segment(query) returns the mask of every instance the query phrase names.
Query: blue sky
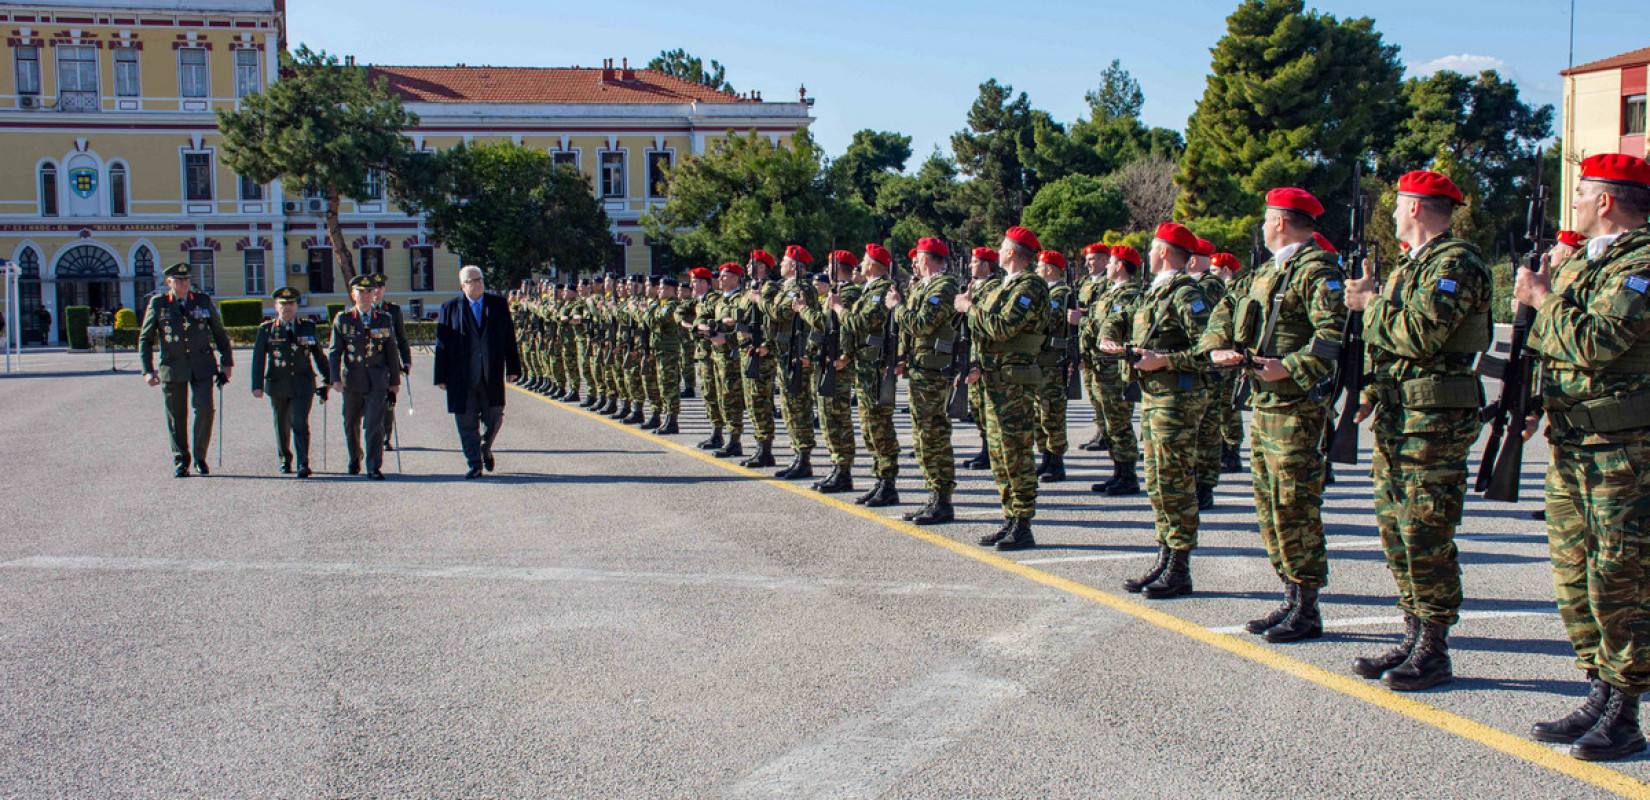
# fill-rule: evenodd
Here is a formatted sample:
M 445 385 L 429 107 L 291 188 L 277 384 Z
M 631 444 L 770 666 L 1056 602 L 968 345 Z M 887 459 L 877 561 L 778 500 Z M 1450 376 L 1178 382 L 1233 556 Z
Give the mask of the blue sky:
M 1202 93 L 1212 48 L 1238 0 L 1158 0 L 1142 3 L 1049 0 L 892 3 L 852 0 L 816 5 L 727 0 L 715 3 L 547 2 L 540 0 L 289 0 L 290 40 L 373 63 L 535 66 L 596 66 L 605 58 L 627 58 L 638 67 L 662 50 L 683 47 L 695 55 L 720 60 L 737 90 L 759 89 L 767 100 L 793 100 L 800 84 L 816 99 L 814 132 L 829 154 L 839 154 L 859 128 L 892 130 L 913 136 L 913 168 L 937 145 L 948 151 L 949 135 L 960 129 L 980 83 L 992 77 L 1028 94 L 1033 105 L 1068 123 L 1087 111 L 1082 95 L 1097 84 L 1100 71 L 1115 57 L 1138 78 L 1146 95 L 1145 122 L 1182 130 Z M 1494 67 L 1517 82 L 1528 102 L 1559 104 L 1569 45 L 1569 0 L 1361 0 L 1325 0 L 1314 7 L 1339 17 L 1371 16 L 1414 75 L 1443 66 L 1467 73 Z M 1586 63 L 1650 45 L 1650 12 L 1641 0 L 1577 0 L 1575 62 Z

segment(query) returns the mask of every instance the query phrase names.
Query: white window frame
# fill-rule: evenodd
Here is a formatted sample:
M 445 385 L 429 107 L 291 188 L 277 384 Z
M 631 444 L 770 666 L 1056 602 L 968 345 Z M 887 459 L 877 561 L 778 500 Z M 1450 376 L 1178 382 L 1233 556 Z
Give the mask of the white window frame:
M 60 171 L 55 161 L 46 161 L 39 164 L 36 171 L 36 185 L 38 201 L 38 206 L 41 216 L 54 218 L 60 216 L 62 211 L 61 205 Z M 46 185 L 46 175 L 49 170 L 52 180 L 49 189 Z M 48 214 L 48 201 L 51 206 Z
M 89 93 L 100 96 L 100 64 L 97 56 L 98 48 L 88 45 L 59 45 L 55 49 L 58 72 L 58 87 L 60 92 Z M 64 67 L 65 63 L 88 63 L 92 65 L 89 74 L 92 82 L 91 89 L 84 88 L 76 79 L 75 87 L 71 88 L 65 74 Z M 71 52 L 89 54 L 90 58 L 65 59 L 65 55 Z
M 216 295 L 215 278 L 215 252 L 209 248 L 194 248 L 188 251 L 188 261 L 191 271 L 191 280 L 192 284 L 208 295 Z M 197 261 L 196 254 L 205 254 L 205 260 Z
M 581 150 L 576 147 L 571 149 L 550 151 L 553 165 L 555 165 L 558 157 L 570 156 L 572 161 L 571 165 L 575 171 L 581 171 Z
M 238 198 L 243 202 L 261 202 L 265 200 L 266 191 L 264 185 L 254 182 L 249 177 L 242 175 L 238 176 Z M 252 188 L 256 190 L 256 196 L 249 196 L 248 188 Z
M 1622 102 L 1622 136 L 1645 135 L 1650 127 L 1650 100 L 1647 100 L 1647 93 L 1641 91 L 1634 95 L 1624 95 Z M 1629 125 L 1629 111 L 1635 100 L 1639 109 L 1638 130 L 1630 130 Z
M 183 198 L 185 203 L 216 203 L 215 158 L 215 150 L 204 149 L 202 150 L 182 150 L 180 158 L 180 167 L 182 180 Z M 190 197 L 189 170 L 189 156 L 204 156 L 207 160 L 208 197 L 204 199 L 195 199 Z
M 645 196 L 650 199 L 665 199 L 669 197 L 668 192 L 655 194 L 656 185 L 653 179 L 652 170 L 654 157 L 661 155 L 665 156 L 670 167 L 674 167 L 676 159 L 676 153 L 674 148 L 664 148 L 662 149 L 648 150 L 645 155 L 647 172 L 646 177 L 647 184 Z
M 245 294 L 252 296 L 261 296 L 266 293 L 267 277 L 267 251 L 261 248 L 249 248 L 243 251 L 243 267 L 245 283 Z M 253 263 L 255 253 L 257 265 L 255 270 Z
M 435 255 L 433 246 L 425 245 L 415 245 L 409 249 L 409 266 L 410 278 L 409 283 L 411 290 L 416 292 L 421 291 L 425 292 L 434 291 L 435 276 L 434 269 Z M 426 274 L 420 275 L 418 264 L 420 251 L 427 253 L 428 257 Z
M 628 153 L 621 149 L 601 151 L 598 178 L 602 199 L 624 199 L 628 197 Z M 618 176 L 619 192 L 615 194 L 608 191 L 608 155 L 618 156 Z
M 140 51 L 133 47 L 112 47 L 114 66 L 115 92 L 117 97 L 134 98 L 141 96 L 141 62 Z M 127 80 L 123 80 L 123 66 L 129 66 Z M 129 87 L 122 84 L 130 82 Z
M 131 171 L 123 161 L 113 161 L 108 164 L 107 171 L 107 191 L 109 196 L 111 217 L 124 217 L 130 215 L 130 189 Z M 115 180 L 117 170 L 121 177 L 118 186 Z
M 17 94 L 38 97 L 42 91 L 42 76 L 40 64 L 40 46 L 31 45 L 14 47 L 14 77 L 16 81 Z M 32 74 L 25 75 L 25 64 L 32 64 Z M 23 58 L 25 51 L 33 54 L 31 58 Z M 25 84 L 32 80 L 32 90 L 27 88 Z
M 358 271 L 361 275 L 371 274 L 377 275 L 385 274 L 386 270 L 384 248 L 374 245 L 367 245 L 357 249 Z M 377 265 L 376 271 L 369 272 L 367 268 L 367 251 L 377 251 L 376 261 Z
M 209 51 L 201 47 L 184 47 L 178 49 L 178 64 L 179 96 L 183 98 L 198 99 L 209 98 L 211 93 L 210 62 Z M 197 65 L 184 63 L 185 53 L 200 53 L 201 63 Z M 192 86 L 193 81 L 191 75 L 198 68 L 198 89 Z M 191 92 L 196 89 L 198 93 Z
M 261 66 L 262 58 L 260 50 L 252 48 L 241 48 L 233 51 L 234 57 L 235 83 L 236 98 L 242 98 L 260 92 L 263 86 Z M 248 65 L 241 63 L 242 54 L 251 54 L 253 64 Z

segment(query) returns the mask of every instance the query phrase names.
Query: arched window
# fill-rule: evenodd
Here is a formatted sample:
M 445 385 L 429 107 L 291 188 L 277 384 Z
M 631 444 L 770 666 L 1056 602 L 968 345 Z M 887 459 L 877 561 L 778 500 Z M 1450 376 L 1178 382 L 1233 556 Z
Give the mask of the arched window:
M 21 316 L 22 336 L 24 342 L 35 341 L 46 344 L 45 328 L 39 315 L 41 307 L 40 256 L 33 248 L 24 248 L 18 256 L 17 263 L 20 270 L 19 289 L 19 312 Z
M 134 292 L 139 312 L 147 307 L 147 298 L 155 292 L 158 280 L 155 271 L 154 257 L 150 249 L 146 246 L 141 246 L 133 253 Z
M 109 175 L 108 188 L 110 200 L 110 215 L 116 217 L 122 217 L 127 215 L 127 169 L 123 163 L 117 162 L 109 167 Z
M 49 162 L 41 166 L 39 175 L 40 193 L 40 207 L 42 216 L 49 217 L 58 217 L 57 167 L 54 163 Z

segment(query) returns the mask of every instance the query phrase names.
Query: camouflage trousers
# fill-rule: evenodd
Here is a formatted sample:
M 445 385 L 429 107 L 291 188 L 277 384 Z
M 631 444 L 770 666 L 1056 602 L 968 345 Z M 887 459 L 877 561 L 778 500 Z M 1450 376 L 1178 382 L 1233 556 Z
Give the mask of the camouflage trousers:
M 1067 422 L 1068 399 L 1066 393 L 1066 381 L 1058 366 L 1044 368 L 1049 378 L 1035 391 L 1035 404 L 1037 415 L 1037 424 L 1034 431 L 1034 442 L 1040 453 L 1064 455 L 1068 449 Z
M 642 395 L 651 408 L 657 411 L 661 410 L 662 401 L 658 367 L 659 359 L 659 348 L 651 347 L 642 358 L 642 362 L 639 370 L 642 390 Z
M 697 385 L 697 371 L 693 365 L 696 359 L 694 351 L 695 346 L 692 342 L 685 340 L 679 346 L 679 355 L 682 362 L 687 367 L 682 372 L 683 388 L 689 391 L 694 391 Z
M 1103 390 L 1100 384 L 1100 376 L 1093 365 L 1085 359 L 1081 368 L 1083 383 L 1086 395 L 1091 405 L 1096 426 L 1104 432 L 1104 415 L 1101 394 Z
M 798 367 L 801 372 L 797 381 L 797 392 L 784 392 L 784 385 L 780 387 L 782 413 L 793 451 L 810 452 L 817 446 L 814 425 L 816 402 L 811 369 Z M 782 385 L 785 379 L 781 369 L 780 380 Z
M 1650 584 L 1646 568 L 1646 540 L 1650 530 L 1650 442 L 1641 441 L 1624 444 L 1582 446 L 1555 444 L 1546 478 L 1545 507 L 1557 605 L 1581 670 L 1597 670 L 1603 680 L 1633 696 L 1650 690 Z
M 977 429 L 983 441 L 986 434 L 986 412 L 985 408 L 986 400 L 985 382 L 983 378 L 967 386 L 967 395 L 970 411 Z
M 925 488 L 929 491 L 949 494 L 955 487 L 955 463 L 952 445 L 952 424 L 946 412 L 951 384 L 940 372 L 934 370 L 914 369 L 907 372 L 910 411 L 916 460 L 924 476 Z
M 715 429 L 719 430 L 725 427 L 720 393 L 716 376 L 716 366 L 712 358 L 698 358 L 692 363 L 700 375 L 701 395 L 709 423 Z
M 1145 395 L 1141 438 L 1144 444 L 1144 477 L 1155 519 L 1156 541 L 1175 550 L 1191 550 L 1196 548 L 1200 520 L 1196 496 L 1197 435 L 1209 402 L 1208 395 L 1200 390 L 1159 395 Z
M 578 338 L 576 342 L 576 353 L 579 374 L 585 386 L 593 393 L 597 390 L 594 374 L 593 354 L 591 345 L 587 338 Z
M 656 349 L 654 359 L 655 368 L 654 393 L 650 399 L 656 412 L 669 415 L 679 414 L 680 400 L 680 388 L 682 377 L 682 361 L 680 348 L 673 345 L 666 345 Z
M 1196 481 L 1199 486 L 1217 486 L 1221 477 L 1220 461 L 1224 439 L 1225 411 L 1231 407 L 1235 383 L 1228 376 L 1221 376 L 1216 383 L 1206 390 L 1210 403 L 1199 426 L 1196 444 L 1198 454 L 1196 470 Z
M 896 478 L 899 473 L 898 461 L 899 445 L 893 420 L 894 408 L 879 406 L 877 402 L 884 373 L 875 361 L 853 365 L 861 428 L 866 449 L 873 458 L 873 477 L 880 479 Z
M 1106 364 L 1098 368 L 1100 405 L 1111 458 L 1116 463 L 1137 463 L 1140 459 L 1140 450 L 1133 424 L 1135 405 L 1125 399 L 1125 383 L 1120 376 L 1115 364 Z
M 646 397 L 643 376 L 643 357 L 639 349 L 630 348 L 626 352 L 621 368 L 623 385 L 622 393 L 625 399 L 636 405 L 645 404 Z
M 776 423 L 773 412 L 774 408 L 775 383 L 777 378 L 777 359 L 772 351 L 767 355 L 761 356 L 759 362 L 759 379 L 743 378 L 744 404 L 750 417 L 754 440 L 770 443 L 776 436 Z M 747 349 L 740 360 L 743 369 L 747 368 L 752 357 Z
M 1483 427 L 1476 410 L 1419 411 L 1381 406 L 1376 419 L 1372 475 L 1376 516 L 1387 561 L 1398 588 L 1398 608 L 1429 622 L 1448 626 L 1457 622 L 1462 593 L 1458 554 L 1453 538 L 1462 516 L 1468 476 L 1467 453 Z
M 571 390 L 577 390 L 579 386 L 579 372 L 577 348 L 573 335 L 565 332 L 560 338 L 558 343 L 559 361 L 562 370 L 561 379 L 562 386 Z
M 1325 461 L 1319 447 L 1326 423 L 1327 407 L 1321 402 L 1303 401 L 1292 406 L 1256 409 L 1253 418 L 1251 467 L 1259 531 L 1274 571 L 1284 580 L 1308 588 L 1322 588 L 1328 583 L 1328 564 L 1321 512 Z M 1218 414 L 1220 409 L 1211 409 L 1210 416 Z
M 839 380 L 832 396 L 819 395 L 819 409 L 821 425 L 833 466 L 851 466 L 855 460 L 857 447 L 852 416 L 851 389 L 847 381 Z
M 986 434 L 992 468 L 1005 518 L 1031 518 L 1035 516 L 1038 483 L 1035 471 L 1035 449 L 1036 405 L 1033 397 L 1036 386 L 1011 383 L 1003 370 L 987 370 L 978 385 L 984 384 Z
M 744 427 L 745 401 L 741 360 L 737 351 L 733 352 L 716 351 L 713 357 L 713 367 L 724 426 L 731 433 L 741 433 Z
M 1222 439 L 1225 444 L 1235 447 L 1241 446 L 1244 441 L 1244 433 L 1241 409 L 1236 406 L 1231 402 L 1226 402 L 1220 410 L 1222 419 L 1221 428 Z M 1234 380 L 1232 394 L 1228 397 L 1228 401 L 1234 400 L 1236 392 L 1236 383 Z

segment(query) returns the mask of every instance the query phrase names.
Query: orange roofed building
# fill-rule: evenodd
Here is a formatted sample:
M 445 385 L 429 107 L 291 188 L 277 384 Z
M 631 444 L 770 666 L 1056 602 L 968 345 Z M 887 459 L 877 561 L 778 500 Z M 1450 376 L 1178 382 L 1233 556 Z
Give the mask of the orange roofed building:
M 1600 153 L 1623 153 L 1646 158 L 1646 79 L 1650 64 L 1650 46 L 1609 58 L 1577 66 L 1560 73 L 1564 78 L 1564 123 L 1562 135 L 1565 152 L 1563 182 L 1564 197 L 1559 198 L 1564 229 L 1571 228 L 1570 199 L 1576 187 L 1580 159 Z

